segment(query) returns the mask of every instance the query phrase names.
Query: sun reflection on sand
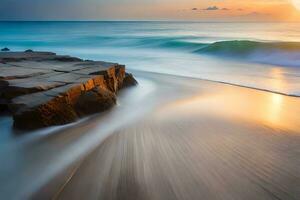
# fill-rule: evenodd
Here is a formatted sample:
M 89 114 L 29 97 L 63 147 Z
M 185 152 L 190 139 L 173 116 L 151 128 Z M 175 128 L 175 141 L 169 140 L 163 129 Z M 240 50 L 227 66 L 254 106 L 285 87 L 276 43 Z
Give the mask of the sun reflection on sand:
M 288 130 L 299 132 L 300 128 L 300 116 L 296 113 L 300 113 L 300 99 L 298 98 L 286 96 L 279 94 L 240 87 L 224 85 L 220 84 L 220 87 L 215 89 L 212 91 L 202 92 L 198 95 L 170 103 L 160 108 L 157 118 L 159 120 L 169 119 L 181 117 L 187 119 L 192 119 L 196 117 L 211 116 L 226 118 L 228 118 L 237 122 L 241 122 L 248 124 L 259 124 L 267 126 L 273 129 Z M 279 84 L 284 83 L 282 79 L 277 79 L 272 83 Z M 181 116 L 177 116 L 179 112 Z
M 285 78 L 284 73 L 284 69 L 279 67 L 275 67 L 271 69 L 269 74 L 270 78 L 268 82 L 266 83 L 273 89 L 271 90 L 278 91 L 287 91 L 287 84 L 284 78 Z
M 274 93 L 271 93 L 270 96 L 270 100 L 267 113 L 269 122 L 275 125 L 280 123 L 281 112 L 282 106 L 284 99 L 282 95 Z M 284 89 L 285 85 L 283 73 L 284 72 L 282 68 L 272 68 L 270 72 L 271 79 L 270 80 L 269 84 L 276 90 L 280 90 Z
M 279 94 L 271 94 L 270 97 L 271 98 L 268 110 L 270 111 L 268 112 L 267 112 L 269 117 L 267 118 L 269 119 L 270 123 L 275 124 L 279 124 L 280 122 L 281 112 L 283 101 L 283 96 Z

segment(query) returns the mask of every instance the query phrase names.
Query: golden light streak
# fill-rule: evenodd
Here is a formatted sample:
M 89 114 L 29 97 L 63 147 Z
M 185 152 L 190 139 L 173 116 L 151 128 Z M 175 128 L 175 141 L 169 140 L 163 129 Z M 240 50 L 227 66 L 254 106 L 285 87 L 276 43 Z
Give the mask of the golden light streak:
M 220 87 L 213 88 L 214 92 L 210 91 L 203 91 L 198 95 L 171 103 L 161 107 L 157 113 L 156 120 L 162 120 L 166 119 L 171 120 L 179 112 L 182 118 L 194 118 L 211 116 L 212 117 L 216 116 L 230 119 L 240 124 L 240 122 L 251 125 L 259 124 L 263 124 L 274 129 L 295 131 L 300 129 L 300 118 L 298 113 L 300 112 L 300 103 L 297 98 L 290 97 L 276 93 L 260 91 L 258 90 L 232 86 L 220 85 Z M 267 84 L 273 84 L 272 87 L 284 88 L 286 84 L 282 76 L 283 71 L 279 68 L 275 68 L 269 72 L 273 79 Z M 202 85 L 205 84 L 203 81 Z M 211 85 L 207 88 L 212 87 Z
M 300 10 L 300 0 L 292 0 L 293 3 L 295 7 L 299 10 Z

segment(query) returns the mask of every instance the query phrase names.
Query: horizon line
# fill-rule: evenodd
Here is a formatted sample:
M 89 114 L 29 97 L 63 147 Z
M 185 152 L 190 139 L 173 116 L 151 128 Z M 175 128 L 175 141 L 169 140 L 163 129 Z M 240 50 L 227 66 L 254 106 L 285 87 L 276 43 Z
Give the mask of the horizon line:
M 256 21 L 251 20 L 247 21 L 231 21 L 227 20 L 223 21 L 213 20 L 206 20 L 208 21 L 202 20 L 49 20 L 21 20 L 17 19 L 15 20 L 0 20 L 0 22 L 181 22 L 208 23 L 300 23 L 300 21 Z

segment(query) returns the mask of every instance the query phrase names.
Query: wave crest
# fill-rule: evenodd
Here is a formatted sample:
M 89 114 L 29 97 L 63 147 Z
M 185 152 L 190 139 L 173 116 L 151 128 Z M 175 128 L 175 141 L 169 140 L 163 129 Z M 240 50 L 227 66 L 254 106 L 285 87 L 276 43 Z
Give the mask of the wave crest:
M 83 45 L 85 41 L 90 45 L 91 41 L 93 41 L 93 45 L 110 46 L 117 45 L 120 47 L 152 48 L 163 49 L 168 49 L 176 51 L 181 51 L 191 53 L 201 54 L 215 56 L 230 59 L 242 60 L 250 62 L 286 66 L 300 67 L 300 42 L 266 42 L 246 40 L 231 40 L 209 43 L 201 42 L 201 40 L 210 38 L 202 38 L 195 36 L 132 36 L 125 35 L 121 36 L 105 36 L 89 37 L 82 40 L 79 45 Z
M 198 49 L 193 52 L 201 54 L 206 54 L 236 59 L 246 60 L 254 62 L 269 64 L 288 66 L 300 66 L 300 42 L 262 42 L 242 40 L 235 40 L 233 41 L 224 41 L 212 43 Z

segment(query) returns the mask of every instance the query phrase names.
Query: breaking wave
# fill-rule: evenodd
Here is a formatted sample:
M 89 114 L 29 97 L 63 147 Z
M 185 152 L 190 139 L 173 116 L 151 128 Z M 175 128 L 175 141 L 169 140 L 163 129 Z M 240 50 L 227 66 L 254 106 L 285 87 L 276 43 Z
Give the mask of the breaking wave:
M 250 62 L 254 62 L 259 63 L 276 65 L 290 67 L 300 67 L 300 42 L 264 42 L 245 40 L 236 40 L 222 41 L 211 43 L 198 42 L 204 38 L 190 37 L 137 37 L 135 38 L 119 38 L 117 43 L 122 46 L 123 43 L 126 46 L 130 46 L 140 48 L 157 48 L 174 50 L 206 55 L 216 56 L 221 58 L 242 60 Z
M 234 41 L 225 41 L 217 42 L 203 46 L 193 52 L 195 53 L 202 54 L 206 54 L 216 56 L 220 56 L 225 58 L 246 60 L 248 61 L 260 63 L 278 65 L 287 66 L 300 67 L 300 42 L 263 42 L 240 40 L 236 40 Z

